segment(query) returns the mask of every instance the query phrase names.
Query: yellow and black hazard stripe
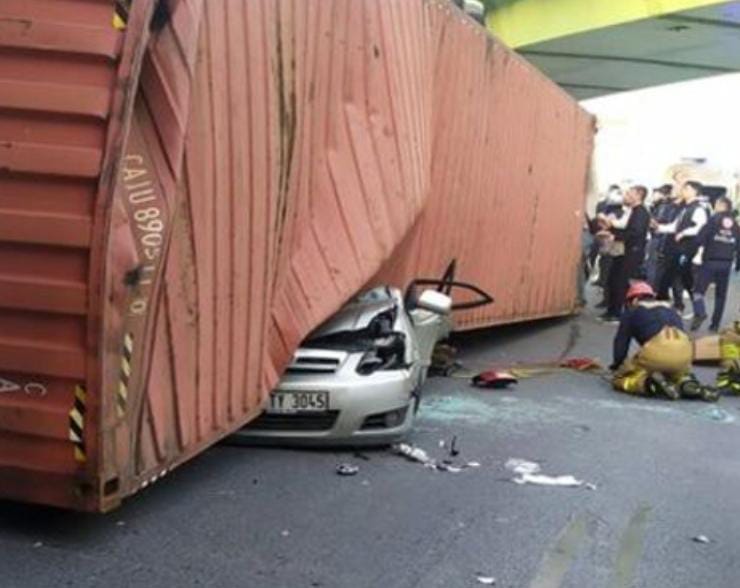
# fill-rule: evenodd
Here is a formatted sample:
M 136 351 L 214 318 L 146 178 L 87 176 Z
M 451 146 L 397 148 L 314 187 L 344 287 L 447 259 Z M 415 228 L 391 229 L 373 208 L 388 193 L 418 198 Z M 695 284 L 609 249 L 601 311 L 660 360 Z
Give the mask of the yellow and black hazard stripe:
M 121 366 L 118 389 L 117 391 L 116 402 L 117 413 L 119 417 L 123 417 L 126 412 L 128 397 L 128 393 L 131 375 L 133 351 L 134 339 L 132 333 L 126 333 L 124 337 L 121 360 Z
M 86 407 L 86 391 L 84 387 L 77 385 L 74 391 L 74 402 L 69 414 L 69 439 L 73 442 L 75 460 L 79 462 L 85 462 L 87 458 L 84 435 Z
M 127 24 L 131 6 L 131 0 L 116 0 L 112 24 L 115 29 L 121 31 L 125 30 Z
M 119 31 L 124 31 L 128 25 L 129 17 L 131 13 L 133 0 L 116 0 L 112 23 L 113 28 Z M 156 0 L 150 23 L 151 31 L 158 32 L 170 21 L 171 17 L 169 6 L 166 0 Z

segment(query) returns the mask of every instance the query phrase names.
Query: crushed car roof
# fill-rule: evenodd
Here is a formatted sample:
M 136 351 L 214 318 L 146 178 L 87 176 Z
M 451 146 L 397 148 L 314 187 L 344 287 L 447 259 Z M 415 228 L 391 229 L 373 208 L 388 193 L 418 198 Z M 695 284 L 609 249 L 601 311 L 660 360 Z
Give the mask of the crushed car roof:
M 377 315 L 397 307 L 401 300 L 400 291 L 382 286 L 365 292 L 346 305 L 310 335 L 309 340 L 340 332 L 360 330 L 366 328 Z

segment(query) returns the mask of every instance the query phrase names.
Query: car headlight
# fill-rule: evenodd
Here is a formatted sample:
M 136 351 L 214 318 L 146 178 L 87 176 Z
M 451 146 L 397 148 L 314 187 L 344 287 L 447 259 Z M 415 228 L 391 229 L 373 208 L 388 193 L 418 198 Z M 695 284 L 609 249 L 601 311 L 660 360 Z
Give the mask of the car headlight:
M 390 333 L 392 334 L 377 338 L 372 341 L 372 347 L 364 353 L 357 366 L 357 372 L 362 375 L 368 375 L 380 370 L 384 370 L 401 369 L 406 367 L 405 360 L 405 335 L 402 333 Z

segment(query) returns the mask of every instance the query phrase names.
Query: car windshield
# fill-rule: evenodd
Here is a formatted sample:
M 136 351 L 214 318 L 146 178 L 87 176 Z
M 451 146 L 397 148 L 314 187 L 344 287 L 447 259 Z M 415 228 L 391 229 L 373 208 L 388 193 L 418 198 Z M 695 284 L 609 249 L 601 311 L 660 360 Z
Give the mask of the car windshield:
M 398 309 L 393 307 L 378 313 L 364 328 L 358 329 L 337 331 L 326 335 L 310 337 L 301 346 L 308 348 L 317 348 L 343 350 L 350 352 L 366 351 L 375 347 L 379 339 L 386 338 L 390 336 L 404 336 L 393 331 Z
M 384 286 L 379 286 L 361 294 L 352 300 L 353 303 L 364 303 L 381 302 L 391 300 L 392 297 L 389 289 Z

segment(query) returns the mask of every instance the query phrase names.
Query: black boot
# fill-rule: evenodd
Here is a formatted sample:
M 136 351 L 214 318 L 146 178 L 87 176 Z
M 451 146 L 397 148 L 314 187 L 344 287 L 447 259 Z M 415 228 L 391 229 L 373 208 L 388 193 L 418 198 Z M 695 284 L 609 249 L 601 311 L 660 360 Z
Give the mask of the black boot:
M 673 384 L 666 379 L 662 374 L 657 372 L 650 375 L 647 379 L 645 385 L 646 395 L 658 397 L 665 397 L 666 399 L 674 401 L 680 399 L 680 395 Z
M 679 390 L 681 398 L 702 400 L 708 402 L 715 402 L 720 399 L 717 390 L 703 385 L 692 375 L 679 384 Z
M 701 385 L 694 377 L 689 377 L 679 384 L 678 388 L 681 398 L 694 400 L 702 397 Z
M 718 373 L 716 384 L 719 393 L 726 395 L 740 396 L 740 372 L 736 372 L 732 370 L 723 370 Z
M 695 315 L 692 320 L 690 327 L 690 330 L 693 332 L 698 331 L 707 318 L 706 314 L 705 316 Z
M 715 389 L 711 387 L 707 386 L 701 386 L 702 391 L 701 400 L 708 402 L 716 402 L 719 400 L 720 396 L 719 392 Z

